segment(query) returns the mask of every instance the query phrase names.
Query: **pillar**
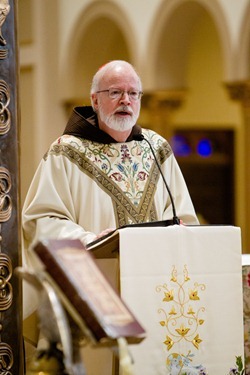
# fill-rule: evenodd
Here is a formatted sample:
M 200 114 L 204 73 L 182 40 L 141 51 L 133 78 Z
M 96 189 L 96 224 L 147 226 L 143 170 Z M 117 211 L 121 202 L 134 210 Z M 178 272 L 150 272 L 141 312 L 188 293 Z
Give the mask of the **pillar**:
M 240 102 L 242 109 L 243 114 L 244 140 L 244 144 L 242 145 L 244 152 L 243 151 L 244 159 L 242 162 L 244 166 L 244 186 L 245 184 L 244 193 L 244 210 L 245 208 L 244 219 L 245 226 L 244 235 L 244 246 L 243 251 L 250 254 L 250 231 L 248 230 L 250 219 L 250 154 L 249 150 L 250 144 L 250 81 L 245 81 L 239 81 L 228 83 L 226 83 L 226 87 L 229 93 L 231 99 Z
M 23 374 L 22 329 L 22 306 L 21 283 L 14 273 L 14 269 L 20 265 L 20 240 L 19 229 L 20 225 L 19 218 L 19 165 L 18 134 L 18 69 L 16 27 L 16 4 L 17 0 L 0 0 L 0 370 L 1 374 L 18 375 Z

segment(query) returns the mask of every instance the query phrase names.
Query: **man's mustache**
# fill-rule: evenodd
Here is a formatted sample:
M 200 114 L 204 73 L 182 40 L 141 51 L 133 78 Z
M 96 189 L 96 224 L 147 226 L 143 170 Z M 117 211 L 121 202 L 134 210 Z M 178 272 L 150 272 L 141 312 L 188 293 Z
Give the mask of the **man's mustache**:
M 119 107 L 115 110 L 113 114 L 116 114 L 118 112 L 125 112 L 131 115 L 133 115 L 133 111 L 127 106 L 121 106 Z

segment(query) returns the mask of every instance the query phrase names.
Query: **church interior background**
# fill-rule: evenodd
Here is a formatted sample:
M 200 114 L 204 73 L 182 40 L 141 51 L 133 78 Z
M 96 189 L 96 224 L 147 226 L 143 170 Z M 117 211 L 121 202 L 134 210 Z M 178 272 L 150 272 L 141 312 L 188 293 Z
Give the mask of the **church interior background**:
M 248 184 L 250 177 L 248 158 L 248 143 L 250 139 L 249 106 L 249 97 L 250 4 L 248 0 L 146 0 L 125 1 L 121 0 L 52 0 L 20 0 L 18 4 L 18 30 L 20 49 L 20 92 L 21 114 L 20 148 L 21 152 L 21 202 L 22 204 L 32 177 L 39 162 L 49 145 L 63 130 L 72 106 L 82 104 L 89 104 L 89 91 L 92 76 L 99 66 L 111 59 L 126 59 L 135 66 L 142 79 L 144 92 L 140 121 L 141 125 L 156 130 L 170 141 L 185 177 L 196 209 L 202 222 L 213 224 L 233 224 L 241 227 L 244 253 L 250 249 L 250 234 L 247 229 L 250 218 L 250 199 L 248 195 Z
M 89 104 L 89 93 L 92 76 L 101 65 L 112 59 L 125 59 L 133 64 L 141 77 L 143 84 L 142 110 L 139 123 L 158 132 L 170 141 L 185 178 L 196 209 L 202 223 L 235 225 L 241 228 L 244 254 L 250 252 L 250 198 L 249 194 L 250 178 L 249 156 L 250 128 L 250 0 L 47 0 L 18 0 L 18 28 L 20 63 L 20 103 L 21 111 L 20 146 L 21 206 L 39 161 L 52 141 L 62 133 L 72 107 L 76 105 Z

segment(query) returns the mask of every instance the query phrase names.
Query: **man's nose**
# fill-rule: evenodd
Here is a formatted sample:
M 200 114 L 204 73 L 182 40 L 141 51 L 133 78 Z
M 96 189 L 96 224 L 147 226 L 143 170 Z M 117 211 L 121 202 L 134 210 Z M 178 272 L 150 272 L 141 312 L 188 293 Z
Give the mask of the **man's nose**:
M 124 91 L 122 94 L 120 101 L 122 103 L 123 103 L 127 104 L 131 102 L 130 97 L 128 92 Z

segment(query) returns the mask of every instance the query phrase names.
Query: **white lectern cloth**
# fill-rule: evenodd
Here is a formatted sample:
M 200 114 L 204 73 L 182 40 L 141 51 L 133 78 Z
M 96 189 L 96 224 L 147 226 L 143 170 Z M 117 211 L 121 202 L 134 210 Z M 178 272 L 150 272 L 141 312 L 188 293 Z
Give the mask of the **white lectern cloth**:
M 170 227 L 128 228 L 120 231 L 120 259 L 121 293 L 122 297 L 147 331 L 147 337 L 141 344 L 129 346 L 135 362 L 134 369 L 136 375 L 150 375 L 181 374 L 180 369 L 189 374 L 198 374 L 198 368 L 204 366 L 210 375 L 226 375 L 235 364 L 236 356 L 241 356 L 244 361 L 243 314 L 241 243 L 240 229 L 232 226 L 175 226 Z

